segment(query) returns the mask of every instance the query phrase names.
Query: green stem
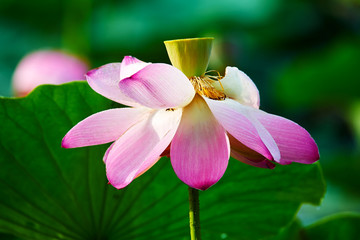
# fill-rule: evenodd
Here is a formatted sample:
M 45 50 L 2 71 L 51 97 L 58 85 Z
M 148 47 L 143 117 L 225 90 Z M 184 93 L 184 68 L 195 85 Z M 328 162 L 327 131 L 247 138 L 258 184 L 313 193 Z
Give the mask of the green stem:
M 200 218 L 199 199 L 199 190 L 190 187 L 188 188 L 189 194 L 189 214 L 190 232 L 191 240 L 201 240 L 200 223 Z

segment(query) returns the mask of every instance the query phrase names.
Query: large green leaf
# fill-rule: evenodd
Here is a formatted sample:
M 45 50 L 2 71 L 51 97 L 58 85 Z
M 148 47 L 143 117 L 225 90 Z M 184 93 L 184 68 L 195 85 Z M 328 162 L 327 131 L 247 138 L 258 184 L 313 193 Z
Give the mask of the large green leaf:
M 287 226 L 280 230 L 279 234 L 278 235 L 274 237 L 268 238 L 268 240 L 304 240 L 303 237 L 302 232 L 301 232 L 303 227 L 299 219 L 294 219 L 294 221 L 292 222 Z
M 85 239 L 188 239 L 188 218 L 187 187 L 175 175 L 167 158 L 163 158 L 151 169 L 123 190 L 117 190 L 107 184 L 102 157 L 108 145 L 97 146 L 75 149 L 64 149 L 60 147 L 61 140 L 67 131 L 79 121 L 94 113 L 117 105 L 93 92 L 86 83 L 78 82 L 59 86 L 42 86 L 24 99 L 0 98 L 0 120 L 2 124 L 0 131 L 0 231 L 25 239 Z M 277 234 L 280 229 L 292 220 L 302 202 L 318 204 L 324 193 L 324 184 L 318 164 L 310 165 L 293 164 L 286 166 L 279 166 L 273 170 L 253 168 L 230 158 L 229 167 L 221 181 L 208 190 L 200 193 L 202 230 L 205 239 L 258 239 Z
M 353 213 L 341 213 L 329 217 L 325 217 L 325 218 L 314 223 L 309 226 L 303 227 L 300 222 L 296 220 L 286 227 L 276 236 L 270 239 L 273 240 L 289 240 L 287 239 L 296 240 L 337 240 L 341 239 L 352 240 L 359 240 L 360 219 L 360 215 Z
M 360 214 L 345 213 L 343 214 L 338 214 L 324 219 L 305 228 L 306 239 L 313 240 L 323 239 L 332 240 L 342 239 L 351 240 L 355 240 L 359 239 L 360 219 Z

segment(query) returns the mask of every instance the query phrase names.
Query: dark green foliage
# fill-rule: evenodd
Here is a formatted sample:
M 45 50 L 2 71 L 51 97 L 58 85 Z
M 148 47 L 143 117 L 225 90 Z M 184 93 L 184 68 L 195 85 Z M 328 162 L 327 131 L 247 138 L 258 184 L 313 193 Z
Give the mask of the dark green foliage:
M 71 149 L 61 149 L 61 141 L 66 132 L 79 121 L 95 112 L 114 107 L 118 105 L 93 92 L 86 83 L 78 82 L 59 86 L 41 86 L 27 97 L 22 99 L 0 98 L 0 167 L 0 231 L 14 235 L 23 239 L 82 239 L 86 240 L 97 239 L 188 239 L 188 217 L 187 186 L 178 179 L 172 169 L 169 159 L 163 158 L 155 166 L 124 189 L 118 190 L 107 184 L 102 157 L 108 145 Z M 277 167 L 273 170 L 255 168 L 230 159 L 229 167 L 223 178 L 215 186 L 200 194 L 200 200 L 202 231 L 204 239 L 259 239 L 276 234 L 293 219 L 301 203 L 319 204 L 324 192 L 324 184 L 318 164 L 310 165 L 295 164 Z

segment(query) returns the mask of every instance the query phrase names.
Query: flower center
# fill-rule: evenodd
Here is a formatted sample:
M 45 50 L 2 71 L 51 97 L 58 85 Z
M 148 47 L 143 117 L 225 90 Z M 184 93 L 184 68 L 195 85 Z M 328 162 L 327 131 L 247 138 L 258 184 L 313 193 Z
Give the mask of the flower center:
M 219 83 L 222 77 L 218 77 L 206 75 L 204 77 L 200 77 L 194 76 L 189 78 L 189 79 L 193 86 L 196 92 L 200 95 L 205 96 L 211 99 L 216 100 L 224 100 L 227 96 L 222 92 L 216 89 L 211 83 L 215 79 L 219 81 Z

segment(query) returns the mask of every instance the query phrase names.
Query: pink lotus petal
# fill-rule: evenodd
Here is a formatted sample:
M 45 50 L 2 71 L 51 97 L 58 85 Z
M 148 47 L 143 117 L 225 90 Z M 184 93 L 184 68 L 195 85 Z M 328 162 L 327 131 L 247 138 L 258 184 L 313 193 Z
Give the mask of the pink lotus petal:
M 138 171 L 135 177 L 134 178 L 134 179 L 137 178 L 143 174 L 153 166 L 161 157 L 160 155 L 155 161 L 150 161 L 146 164 L 142 165 L 140 169 Z
M 272 156 L 274 161 L 280 161 L 281 155 L 280 156 L 280 151 L 274 139 L 264 126 L 253 116 L 253 112 L 259 111 L 258 109 L 250 108 L 245 109 L 244 114 L 251 122 L 256 129 L 261 139 L 271 154 Z
M 122 61 L 120 70 L 120 80 L 130 77 L 151 63 L 148 63 L 141 61 L 134 57 L 130 56 L 125 56 Z
M 135 178 L 140 175 L 158 161 L 160 155 L 170 143 L 175 133 L 181 119 L 182 109 L 172 111 L 160 110 L 152 113 L 149 118 L 143 120 L 132 127 L 128 130 L 117 140 L 108 153 L 106 160 L 106 169 L 109 182 L 115 187 L 119 189 L 126 186 Z
M 236 159 L 242 162 L 256 167 L 273 169 L 276 165 L 270 161 L 260 154 L 250 149 L 229 134 L 228 135 L 231 147 L 231 156 Z
M 223 87 L 223 89 L 226 96 L 239 102 L 245 105 L 250 106 L 255 108 L 259 108 L 260 102 L 260 98 L 258 89 L 254 83 L 246 74 L 235 67 L 226 67 L 226 72 L 224 78 L 221 79 L 220 82 L 214 80 L 213 84 L 218 90 L 222 90 L 221 84 Z
M 263 157 L 263 160 L 258 161 L 254 161 L 249 159 L 245 157 L 240 153 L 232 149 L 231 152 L 231 156 L 236 159 L 246 164 L 257 167 L 262 168 L 266 168 L 271 169 L 275 168 L 276 165 L 267 159 Z
M 134 106 L 132 107 L 141 106 L 137 102 L 130 98 L 128 96 L 121 92 L 118 85 L 120 81 L 120 73 L 121 63 L 110 63 L 90 71 L 86 74 L 86 78 L 91 88 L 98 93 L 107 98 L 116 102 L 129 106 Z
M 119 84 L 121 90 L 132 99 L 144 106 L 157 109 L 166 108 L 173 108 L 186 106 L 193 98 L 195 94 L 194 88 L 187 77 L 178 69 L 168 64 L 152 64 L 145 67 L 141 70 L 130 77 L 122 80 Z
M 280 164 L 288 164 L 292 162 L 297 162 L 301 163 L 310 164 L 318 160 L 319 158 L 319 153 L 318 148 L 315 142 L 308 132 L 303 128 L 294 122 L 279 116 L 274 115 L 261 111 L 256 111 L 255 116 L 268 131 L 272 135 L 280 150 L 281 156 Z
M 223 175 L 227 167 L 230 153 L 229 141 L 224 129 L 216 120 L 202 98 L 196 95 L 192 103 L 185 108 L 179 128 L 170 146 L 170 153 L 172 165 L 177 176 L 185 183 L 191 187 L 202 190 L 205 190 L 217 182 Z
M 89 70 L 87 63 L 73 55 L 71 55 L 61 51 L 47 50 L 40 50 L 26 55 L 17 66 L 13 76 L 13 88 L 16 96 L 25 96 L 36 87 L 42 84 L 60 84 L 72 81 L 85 79 L 84 74 Z
M 76 125 L 67 133 L 63 139 L 62 143 L 62 147 L 67 148 L 73 148 L 94 145 L 102 144 L 114 141 L 120 137 L 126 130 L 139 121 L 147 116 L 150 110 L 145 108 L 119 108 L 117 109 L 112 109 L 104 111 L 94 114 L 83 120 Z
M 103 157 L 103 160 L 105 164 L 107 159 L 107 158 L 110 151 L 115 143 L 114 141 L 108 148 L 105 153 Z
M 259 153 L 249 148 L 240 142 L 230 134 L 228 132 L 227 134 L 229 138 L 231 149 L 232 151 L 236 151 L 237 153 L 242 155 L 244 157 L 253 161 L 262 161 L 265 157 Z
M 238 102 L 231 99 L 226 99 L 221 101 L 217 100 L 212 100 L 204 97 L 212 112 L 225 129 L 240 142 L 249 148 L 261 154 L 268 159 L 278 161 L 280 160 L 280 152 L 274 140 L 270 134 L 265 128 L 252 114 L 253 111 L 260 111 L 257 109 L 242 105 Z

